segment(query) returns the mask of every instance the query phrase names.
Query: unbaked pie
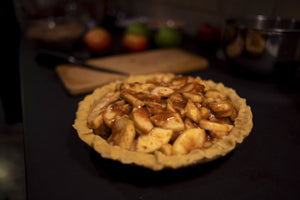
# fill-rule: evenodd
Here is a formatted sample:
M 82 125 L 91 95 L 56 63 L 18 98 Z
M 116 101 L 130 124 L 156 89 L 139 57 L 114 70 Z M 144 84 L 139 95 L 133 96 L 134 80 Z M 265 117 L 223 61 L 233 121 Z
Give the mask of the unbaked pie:
M 246 104 L 246 100 L 239 97 L 234 90 L 226 87 L 221 83 L 216 83 L 210 80 L 206 81 L 198 77 L 190 77 L 171 74 L 150 74 L 152 75 L 131 76 L 126 80 L 113 82 L 95 90 L 92 94 L 85 97 L 79 104 L 75 121 L 73 126 L 77 131 L 79 137 L 103 157 L 119 161 L 125 164 L 133 164 L 156 170 L 160 170 L 164 168 L 177 168 L 213 160 L 228 153 L 235 148 L 236 144 L 241 143 L 245 137 L 249 135 L 253 125 L 252 120 L 252 113 L 250 107 Z

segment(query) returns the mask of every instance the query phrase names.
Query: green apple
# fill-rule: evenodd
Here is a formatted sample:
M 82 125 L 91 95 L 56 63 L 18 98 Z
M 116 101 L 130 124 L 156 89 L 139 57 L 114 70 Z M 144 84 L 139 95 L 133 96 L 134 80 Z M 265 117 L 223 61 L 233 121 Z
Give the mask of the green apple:
M 157 46 L 160 47 L 166 48 L 167 47 L 175 47 L 180 46 L 182 39 L 182 35 L 179 30 L 173 28 L 167 27 L 161 27 L 157 32 L 154 37 L 154 41 Z
M 146 24 L 140 23 L 135 23 L 130 25 L 126 28 L 125 33 L 126 34 L 133 34 L 142 35 L 149 39 L 151 35 L 151 31 L 148 28 Z

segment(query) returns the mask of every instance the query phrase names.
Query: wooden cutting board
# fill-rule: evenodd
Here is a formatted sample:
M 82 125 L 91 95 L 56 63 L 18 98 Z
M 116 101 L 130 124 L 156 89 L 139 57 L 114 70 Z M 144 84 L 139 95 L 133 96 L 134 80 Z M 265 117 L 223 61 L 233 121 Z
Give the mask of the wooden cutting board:
M 98 58 L 94 58 L 87 61 L 88 64 L 99 66 L 115 70 L 126 72 L 133 75 L 139 74 L 158 73 L 156 72 L 167 73 L 181 73 L 195 71 L 204 69 L 208 66 L 208 62 L 205 58 L 192 54 L 180 49 L 161 49 L 157 50 L 154 50 L 137 53 L 132 53 Z M 127 78 L 126 76 L 92 70 L 83 67 L 66 64 L 56 66 L 56 70 L 65 87 L 70 94 L 73 95 L 81 94 L 90 92 L 104 84 L 114 80 Z

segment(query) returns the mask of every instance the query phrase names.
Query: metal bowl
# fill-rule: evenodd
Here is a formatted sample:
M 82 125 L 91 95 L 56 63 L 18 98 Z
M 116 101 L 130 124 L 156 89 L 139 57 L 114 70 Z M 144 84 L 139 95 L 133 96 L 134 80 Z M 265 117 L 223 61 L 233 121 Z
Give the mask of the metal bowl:
M 300 64 L 300 22 L 293 19 L 283 19 L 279 17 L 273 18 L 259 15 L 251 18 L 237 19 L 233 19 L 227 20 L 223 36 L 223 49 L 226 56 L 231 65 L 243 70 L 247 72 L 252 72 L 263 75 L 275 75 L 290 74 L 296 71 L 296 70 Z
M 26 35 L 31 39 L 35 41 L 39 44 L 46 47 L 67 48 L 73 48 L 76 43 L 80 41 L 80 39 L 84 33 L 85 29 L 84 25 L 76 19 L 71 17 L 56 17 L 54 18 L 50 17 L 45 18 L 31 21 L 28 26 L 26 31 Z

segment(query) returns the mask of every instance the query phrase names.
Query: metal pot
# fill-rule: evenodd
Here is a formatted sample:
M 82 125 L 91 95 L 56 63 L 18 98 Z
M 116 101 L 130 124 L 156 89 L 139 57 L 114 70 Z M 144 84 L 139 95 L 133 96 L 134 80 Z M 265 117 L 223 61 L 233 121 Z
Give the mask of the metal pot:
M 297 69 L 300 64 L 300 22 L 293 19 L 283 19 L 279 17 L 273 18 L 259 15 L 251 18 L 237 19 L 231 19 L 227 21 L 223 35 L 223 50 L 229 62 L 237 68 L 263 75 L 275 75 L 273 74 L 281 75 L 282 73 L 287 74 L 293 73 Z

